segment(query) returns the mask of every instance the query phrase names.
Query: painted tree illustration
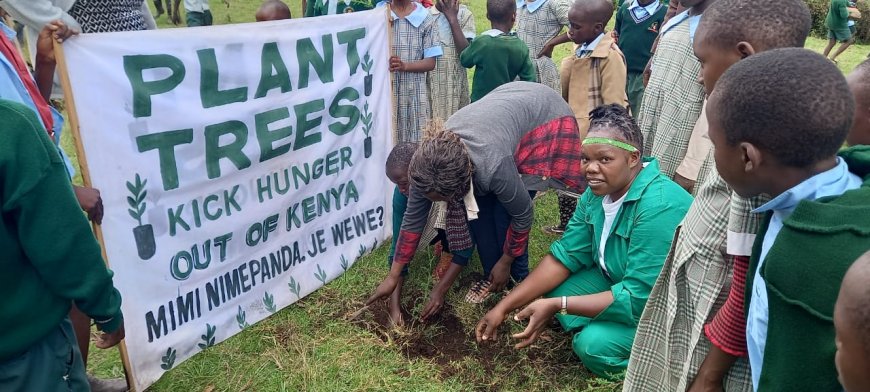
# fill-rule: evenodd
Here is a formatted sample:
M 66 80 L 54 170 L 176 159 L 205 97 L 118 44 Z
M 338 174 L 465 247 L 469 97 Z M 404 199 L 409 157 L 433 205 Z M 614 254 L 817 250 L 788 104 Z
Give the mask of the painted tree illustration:
M 174 365 L 176 358 L 176 351 L 171 347 L 169 347 L 166 352 L 166 354 L 162 356 L 161 367 L 164 370 L 170 370 Z
M 216 327 L 206 323 L 206 333 L 200 336 L 204 343 L 199 343 L 198 345 L 200 349 L 205 349 L 211 347 L 215 344 L 215 337 Z
M 371 95 L 372 91 L 373 77 L 372 73 L 373 67 L 373 60 L 368 52 L 363 56 L 362 66 L 363 70 L 367 73 L 364 79 L 364 93 L 367 97 Z
M 242 310 L 241 306 L 238 306 L 238 312 L 236 318 L 239 328 L 242 329 L 249 327 L 249 325 L 246 321 L 246 311 Z
M 263 303 L 265 307 L 270 313 L 274 313 L 277 311 L 276 306 L 274 302 L 274 296 L 267 292 L 266 292 L 263 299 Z
M 360 245 L 359 250 L 359 256 L 360 258 L 364 256 L 367 250 L 366 246 Z
M 341 255 L 340 261 L 341 261 L 340 265 L 344 271 L 347 271 L 350 265 L 349 266 L 349 262 L 344 255 Z
M 322 282 L 321 283 L 325 285 L 327 276 L 326 272 L 323 270 L 319 264 L 317 264 L 317 271 L 314 275 L 316 279 L 317 279 Z
M 288 284 L 290 290 L 297 298 L 298 299 L 300 295 L 301 286 L 291 275 L 290 281 Z
M 154 256 L 156 250 L 156 246 L 152 224 L 142 224 L 142 219 L 146 210 L 147 205 L 144 201 L 147 195 L 145 188 L 148 180 L 142 180 L 139 174 L 137 173 L 133 182 L 126 182 L 127 188 L 131 195 L 126 198 L 129 206 L 128 212 L 138 225 L 132 229 L 139 257 L 143 260 L 147 260 Z
M 364 157 L 369 158 L 372 154 L 372 142 L 371 133 L 373 125 L 373 114 L 369 110 L 369 105 L 367 101 L 364 105 L 364 108 L 362 116 L 363 126 L 362 128 L 365 135 L 364 144 Z

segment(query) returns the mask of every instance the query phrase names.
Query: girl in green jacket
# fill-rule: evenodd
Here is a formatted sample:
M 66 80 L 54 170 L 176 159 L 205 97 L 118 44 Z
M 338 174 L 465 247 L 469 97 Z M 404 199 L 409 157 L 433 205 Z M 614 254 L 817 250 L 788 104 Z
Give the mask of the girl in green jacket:
M 529 346 L 536 340 L 554 315 L 567 331 L 574 332 L 573 349 L 587 368 L 600 377 L 617 378 L 625 370 L 640 315 L 669 250 L 676 227 L 687 211 L 692 199 L 681 187 L 660 173 L 657 161 L 651 158 L 642 158 L 643 142 L 641 132 L 627 110 L 618 105 L 607 105 L 595 109 L 591 114 L 590 132 L 583 143 L 582 160 L 590 192 L 584 193 L 562 239 L 552 244 L 550 253 L 526 279 L 484 316 L 476 327 L 477 341 L 494 340 L 497 328 L 509 313 L 523 306 L 529 305 L 515 316 L 516 320 L 529 319 L 527 329 L 512 336 L 519 341 L 517 348 Z

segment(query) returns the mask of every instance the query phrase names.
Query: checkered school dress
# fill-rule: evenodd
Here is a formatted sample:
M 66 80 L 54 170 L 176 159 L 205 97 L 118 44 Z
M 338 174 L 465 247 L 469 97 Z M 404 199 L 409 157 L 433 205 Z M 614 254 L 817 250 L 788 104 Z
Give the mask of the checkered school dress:
M 661 36 L 653 61 L 652 75 L 645 91 L 638 118 L 638 124 L 644 135 L 644 156 L 653 156 L 659 160 L 661 171 L 667 176 L 672 178 L 685 156 L 692 131 L 700 115 L 704 94 L 703 86 L 696 81 L 701 67 L 693 52 L 688 22 L 683 22 L 669 30 L 665 35 Z
M 431 118 L 431 109 L 426 77 L 426 73 L 393 72 L 393 94 L 395 98 L 396 136 L 396 142 L 419 142 L 422 137 L 423 129 Z M 432 14 L 427 14 L 426 18 L 417 28 L 405 18 L 394 19 L 392 23 L 393 45 L 393 55 L 398 57 L 404 62 L 418 61 L 424 58 L 424 50 L 437 46 L 437 38 L 436 19 Z
M 704 333 L 703 328 L 723 305 L 728 295 L 734 266 L 734 258 L 726 254 L 726 229 L 730 206 L 731 190 L 713 168 L 699 185 L 697 196 L 677 232 L 671 251 L 655 284 L 640 319 L 624 384 L 624 391 L 683 391 L 687 389 L 712 345 Z M 725 378 L 725 391 L 752 391 L 748 360 L 740 357 Z
M 429 11 L 436 19 L 436 26 L 439 44 L 443 49 L 444 54 L 436 59 L 436 68 L 427 74 L 427 78 L 430 98 L 432 118 L 436 118 L 445 121 L 459 109 L 469 104 L 470 100 L 468 78 L 466 69 L 460 64 L 459 55 L 456 51 L 450 25 L 446 17 L 435 7 L 429 7 Z M 474 38 L 476 34 L 476 29 L 472 12 L 464 5 L 460 5 L 458 17 L 460 27 L 466 38 Z
M 529 54 L 535 65 L 537 81 L 552 88 L 556 91 L 561 93 L 561 89 L 559 73 L 556 65 L 552 59 L 547 57 L 536 58 L 538 53 L 542 50 L 546 42 L 559 34 L 564 26 L 568 26 L 568 12 L 570 8 L 571 0 L 548 0 L 532 13 L 526 6 L 518 7 L 516 18 L 516 35 L 529 47 Z

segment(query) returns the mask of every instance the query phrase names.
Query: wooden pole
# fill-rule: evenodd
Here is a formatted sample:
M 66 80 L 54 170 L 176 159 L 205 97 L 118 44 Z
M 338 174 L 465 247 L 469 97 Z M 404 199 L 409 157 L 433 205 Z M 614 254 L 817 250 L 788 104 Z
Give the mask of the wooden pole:
M 86 153 L 82 144 L 79 123 L 76 108 L 63 47 L 60 43 L 54 40 L 54 50 L 57 63 L 57 68 L 64 94 L 65 106 L 68 116 L 70 128 L 77 153 L 77 159 L 79 163 L 84 186 L 88 187 L 92 187 L 92 182 L 86 157 Z M 130 363 L 125 341 L 122 340 L 118 345 L 124 369 L 128 387 L 131 392 L 136 392 L 132 368 Z M 96 224 L 92 224 L 92 228 L 95 236 L 101 247 L 102 256 L 106 263 L 107 267 L 110 266 L 108 260 L 101 227 Z
M 392 106 L 391 110 L 392 116 L 391 122 L 392 128 L 392 139 L 394 147 L 397 143 L 398 139 L 397 131 L 398 133 L 398 119 L 396 111 L 397 105 L 397 99 L 394 88 L 396 76 L 396 74 L 388 69 L 390 76 L 390 93 Z M 393 32 L 392 28 L 394 22 L 392 16 L 391 3 L 386 3 L 386 9 L 388 44 L 388 55 L 393 57 Z

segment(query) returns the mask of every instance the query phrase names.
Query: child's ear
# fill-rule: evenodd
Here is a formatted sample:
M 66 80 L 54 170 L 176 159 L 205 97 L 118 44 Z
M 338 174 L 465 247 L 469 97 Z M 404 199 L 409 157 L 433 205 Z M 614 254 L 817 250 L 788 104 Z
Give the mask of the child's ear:
M 629 167 L 633 169 L 634 168 L 641 163 L 641 153 L 640 151 L 636 151 L 631 153 L 630 152 L 629 161 Z
M 740 53 L 742 60 L 756 53 L 756 51 L 753 46 L 749 43 L 745 41 L 742 41 L 737 44 L 736 49 Z
M 751 143 L 746 142 L 742 142 L 738 145 L 741 152 L 741 160 L 744 167 L 744 172 L 749 173 L 758 169 L 762 163 L 763 159 L 763 155 L 761 151 Z

